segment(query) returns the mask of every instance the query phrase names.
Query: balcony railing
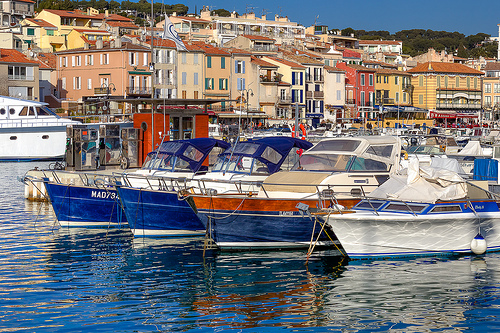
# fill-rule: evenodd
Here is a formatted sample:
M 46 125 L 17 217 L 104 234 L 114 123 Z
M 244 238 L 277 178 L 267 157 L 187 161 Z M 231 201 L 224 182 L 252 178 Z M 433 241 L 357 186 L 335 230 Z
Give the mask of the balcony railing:
M 322 91 L 314 91 L 314 98 L 324 98 L 324 92 Z
M 136 95 L 151 96 L 152 92 L 152 89 L 149 87 L 127 87 L 127 94 L 130 95 Z
M 377 98 L 376 101 L 377 104 L 380 105 L 394 105 L 394 99 L 392 98 Z
M 274 77 L 262 76 L 260 76 L 260 82 L 263 83 L 278 83 L 280 81 L 278 76 L 275 75 Z
M 323 82 L 324 80 L 324 79 L 323 75 L 318 75 L 306 74 L 305 78 L 306 82 Z
M 254 45 L 252 50 L 254 51 L 261 52 L 276 52 L 278 51 L 278 47 L 273 45 Z
M 346 104 L 350 105 L 354 105 L 356 104 L 356 100 L 354 99 L 346 99 Z
M 282 104 L 291 104 L 292 102 L 292 98 L 290 97 L 279 97 L 279 103 Z
M 481 104 L 477 103 L 436 103 L 436 108 L 449 109 L 480 109 L 482 108 Z
M 111 93 L 111 89 L 108 87 L 100 87 L 98 88 L 94 88 L 94 95 L 110 95 Z

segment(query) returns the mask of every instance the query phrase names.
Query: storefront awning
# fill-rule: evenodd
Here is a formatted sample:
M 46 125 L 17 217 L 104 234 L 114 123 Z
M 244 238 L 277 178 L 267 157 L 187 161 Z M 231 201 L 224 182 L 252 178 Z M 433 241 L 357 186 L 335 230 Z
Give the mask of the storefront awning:
M 440 112 L 430 111 L 429 116 L 431 118 L 451 119 L 462 118 L 478 118 L 478 115 L 475 113 L 466 113 L 446 112 Z

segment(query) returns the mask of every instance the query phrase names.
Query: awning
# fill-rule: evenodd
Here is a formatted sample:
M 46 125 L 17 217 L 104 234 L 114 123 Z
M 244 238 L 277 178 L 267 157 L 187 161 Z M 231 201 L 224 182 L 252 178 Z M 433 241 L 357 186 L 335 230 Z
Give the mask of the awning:
M 430 111 L 429 117 L 432 118 L 450 119 L 463 118 L 478 118 L 478 115 L 475 113 L 461 113 L 449 112 L 451 113 L 440 112 Z
M 141 71 L 130 71 L 127 73 L 131 74 L 136 75 L 151 75 L 151 72 Z

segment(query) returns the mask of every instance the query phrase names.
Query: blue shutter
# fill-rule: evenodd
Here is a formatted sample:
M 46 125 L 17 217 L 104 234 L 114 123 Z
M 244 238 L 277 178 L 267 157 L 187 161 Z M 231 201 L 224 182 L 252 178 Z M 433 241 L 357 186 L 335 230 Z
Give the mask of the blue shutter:
M 237 90 L 242 90 L 241 87 L 241 78 L 237 78 Z
M 300 90 L 300 102 L 302 105 L 303 101 L 303 90 Z
M 301 72 L 300 73 L 300 85 L 303 85 L 303 74 L 305 73 Z
M 297 84 L 295 83 L 296 79 L 295 81 L 295 74 L 297 73 L 293 72 L 292 73 L 292 85 L 293 85 Z
M 245 61 L 242 61 L 242 73 L 245 74 Z
M 320 112 L 323 113 L 324 113 L 324 101 L 320 101 Z
M 245 78 L 242 78 L 242 90 L 245 90 L 246 87 L 245 82 Z
M 235 73 L 238 73 L 238 62 L 239 61 L 235 60 Z
M 296 98 L 295 90 L 293 90 L 291 91 L 292 95 L 291 93 L 292 97 L 291 95 L 292 99 L 292 103 L 295 103 L 295 96 Z

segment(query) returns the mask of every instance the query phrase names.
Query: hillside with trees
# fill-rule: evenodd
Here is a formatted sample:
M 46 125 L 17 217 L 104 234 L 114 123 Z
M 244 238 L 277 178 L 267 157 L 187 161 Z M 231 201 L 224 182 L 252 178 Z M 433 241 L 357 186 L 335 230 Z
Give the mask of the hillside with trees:
M 352 34 L 360 40 L 399 40 L 403 42 L 403 53 L 413 56 L 426 53 L 429 48 L 433 48 L 437 51 L 444 50 L 459 57 L 466 58 L 477 58 L 481 56 L 489 58 L 496 58 L 498 43 L 489 40 L 490 35 L 482 33 L 466 36 L 464 34 L 457 32 L 437 31 L 421 29 L 403 30 L 392 34 L 387 31 L 375 31 L 355 30 L 351 28 L 341 30 L 342 35 L 349 36 Z

